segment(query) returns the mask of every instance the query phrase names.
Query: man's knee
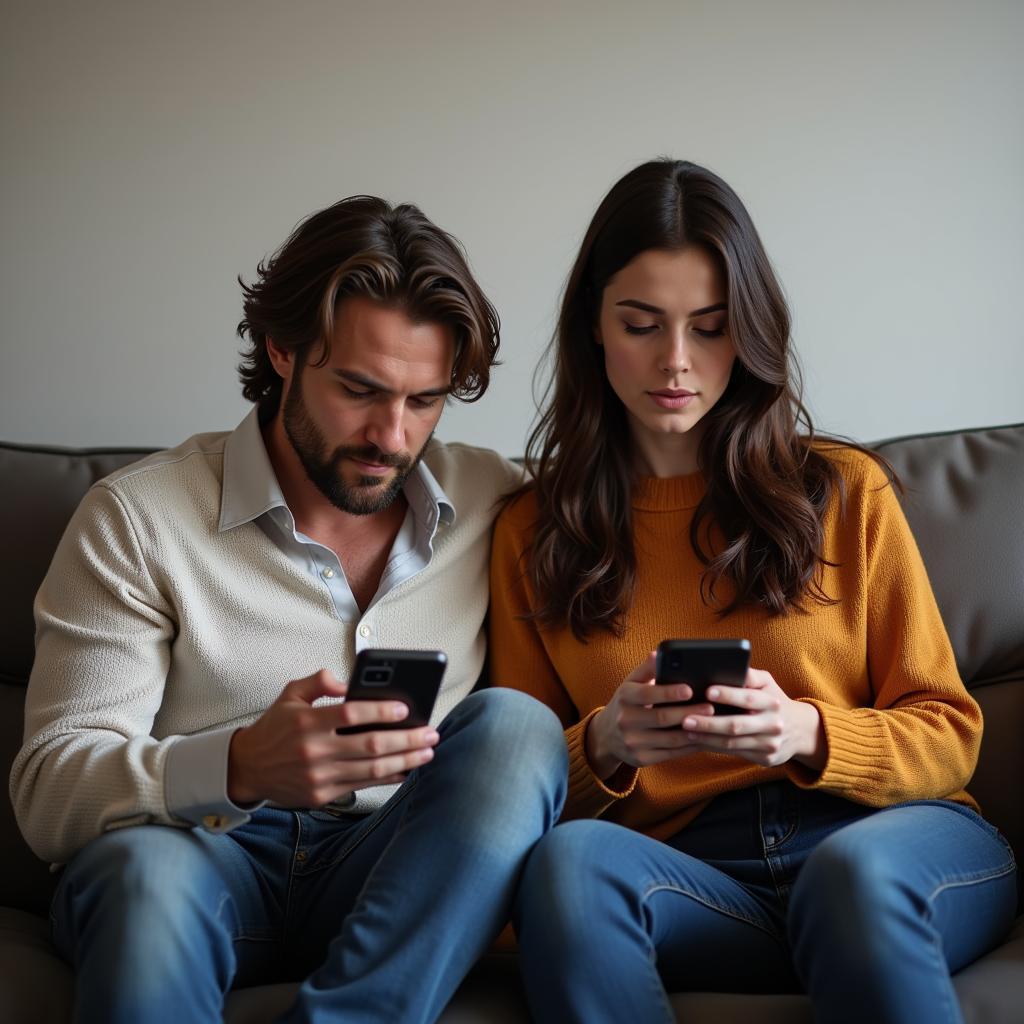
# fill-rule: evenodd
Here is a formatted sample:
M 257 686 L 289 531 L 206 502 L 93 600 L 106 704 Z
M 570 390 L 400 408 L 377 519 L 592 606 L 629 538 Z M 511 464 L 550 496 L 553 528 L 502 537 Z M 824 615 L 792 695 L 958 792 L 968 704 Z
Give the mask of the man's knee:
M 166 902 L 180 904 L 208 869 L 208 858 L 201 842 L 191 831 L 164 826 L 137 826 L 108 832 L 93 840 L 76 855 L 66 869 L 63 890 L 81 893 L 94 890 L 105 899 L 119 898 L 127 904 Z
M 520 757 L 546 758 L 563 768 L 567 765 L 567 753 L 563 729 L 556 715 L 544 704 L 532 697 L 519 691 L 496 687 L 478 691 L 465 698 L 443 723 L 441 729 L 443 737 L 447 725 L 457 723 L 471 726 L 471 733 L 482 748 L 499 756 L 503 753 Z
M 547 707 L 527 695 L 507 689 L 488 689 L 469 695 L 445 720 L 440 727 L 441 739 L 434 762 L 423 769 L 434 782 L 443 782 L 438 799 L 443 799 L 458 818 L 463 835 L 476 831 L 492 846 L 498 835 L 539 836 L 552 826 L 560 815 L 567 788 L 568 759 L 564 733 L 556 716 Z

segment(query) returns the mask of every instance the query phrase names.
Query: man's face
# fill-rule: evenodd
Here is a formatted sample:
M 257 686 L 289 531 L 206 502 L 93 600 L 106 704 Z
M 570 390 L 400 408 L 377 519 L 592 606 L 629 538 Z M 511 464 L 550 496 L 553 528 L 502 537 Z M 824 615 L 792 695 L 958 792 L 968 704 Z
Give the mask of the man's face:
M 394 500 L 418 460 L 437 423 L 450 390 L 455 345 L 450 327 L 437 323 L 414 323 L 402 310 L 354 296 L 340 303 L 328 361 L 322 366 L 290 364 L 293 372 L 286 378 L 282 412 L 283 428 L 310 480 L 333 505 L 349 514 L 364 515 L 385 510 Z

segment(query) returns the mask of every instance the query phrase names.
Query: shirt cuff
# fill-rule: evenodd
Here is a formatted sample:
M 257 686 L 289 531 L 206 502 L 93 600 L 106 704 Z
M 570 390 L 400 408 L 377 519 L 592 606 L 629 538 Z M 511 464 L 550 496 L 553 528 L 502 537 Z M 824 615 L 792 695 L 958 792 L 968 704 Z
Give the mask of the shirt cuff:
M 238 728 L 234 726 L 213 731 L 179 737 L 169 749 L 165 766 L 165 798 L 169 815 L 212 833 L 223 833 L 248 821 L 253 811 L 265 805 L 265 800 L 244 809 L 232 802 L 227 793 L 228 753 L 231 739 Z

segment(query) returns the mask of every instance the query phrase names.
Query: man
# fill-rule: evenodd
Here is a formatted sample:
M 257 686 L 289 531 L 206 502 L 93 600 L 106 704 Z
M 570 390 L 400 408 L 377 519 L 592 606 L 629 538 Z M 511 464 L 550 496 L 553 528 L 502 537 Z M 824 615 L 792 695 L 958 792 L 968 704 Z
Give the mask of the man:
M 436 1018 L 463 976 L 504 923 L 524 857 L 560 814 L 567 760 L 560 725 L 542 705 L 509 690 L 470 692 L 483 667 L 489 540 L 496 499 L 518 481 L 514 467 L 491 452 L 430 440 L 448 396 L 471 401 L 485 392 L 497 349 L 497 319 L 454 242 L 414 208 L 356 196 L 302 223 L 245 292 L 243 391 L 257 406 L 233 433 L 200 435 L 110 476 L 90 490 L 71 522 L 37 598 L 37 653 L 26 704 L 26 740 L 12 770 L 11 793 L 22 831 L 40 857 L 66 864 L 54 902 L 54 944 L 76 970 L 76 1019 L 108 1022 L 219 1021 L 228 987 L 287 976 L 305 978 L 287 1021 L 429 1021 Z M 355 653 L 366 647 L 442 649 L 450 664 L 430 726 L 396 728 L 409 709 L 395 700 L 342 702 Z

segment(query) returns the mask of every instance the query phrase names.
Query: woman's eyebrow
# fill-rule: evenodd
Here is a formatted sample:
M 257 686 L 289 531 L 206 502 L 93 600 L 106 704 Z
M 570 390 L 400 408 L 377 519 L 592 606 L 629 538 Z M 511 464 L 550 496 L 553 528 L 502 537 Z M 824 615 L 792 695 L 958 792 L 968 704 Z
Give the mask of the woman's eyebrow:
M 626 299 L 616 303 L 616 306 L 626 306 L 659 315 L 664 315 L 666 311 L 661 308 L 638 300 Z M 726 309 L 728 307 L 724 301 L 691 311 L 688 315 L 690 317 L 696 317 Z

